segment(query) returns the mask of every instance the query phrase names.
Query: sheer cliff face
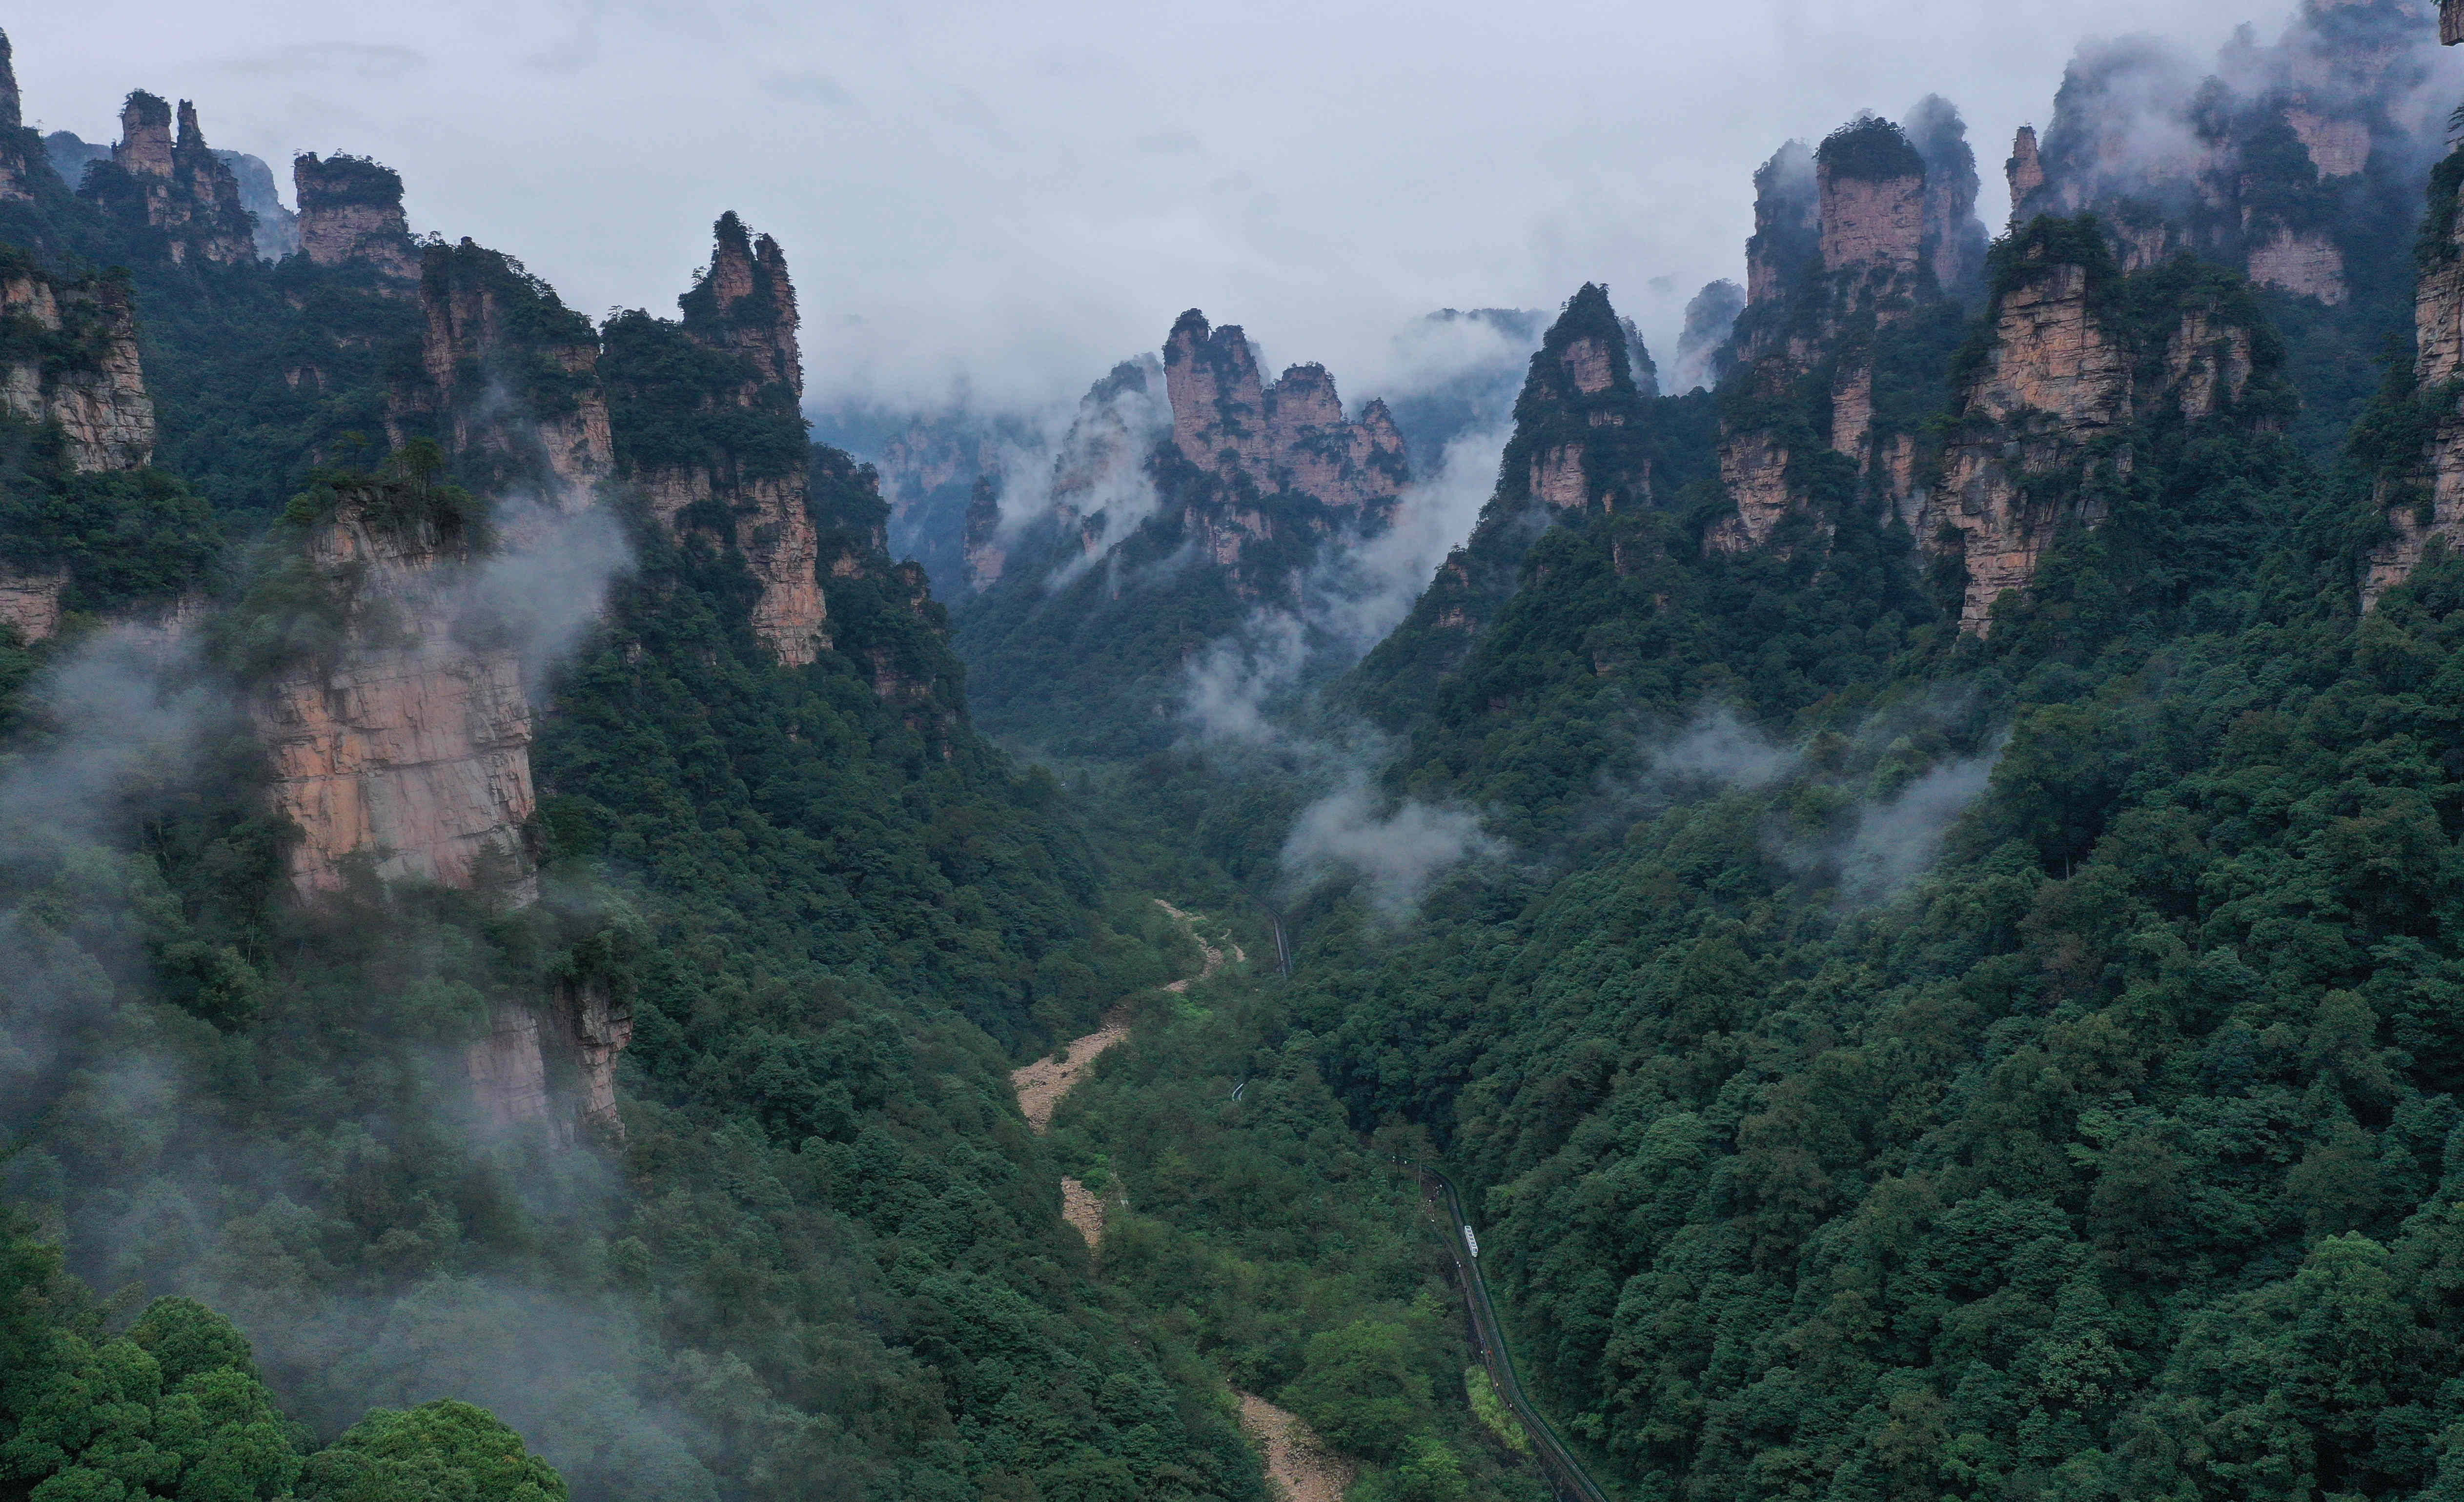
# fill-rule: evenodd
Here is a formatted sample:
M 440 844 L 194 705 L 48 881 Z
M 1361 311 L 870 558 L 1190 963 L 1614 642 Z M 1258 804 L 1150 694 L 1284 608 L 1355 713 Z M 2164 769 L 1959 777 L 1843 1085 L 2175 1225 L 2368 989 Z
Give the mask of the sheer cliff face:
M 1922 264 L 1925 226 L 1925 182 L 1923 172 L 1879 177 L 1852 176 L 1833 171 L 1827 165 L 1818 169 L 1820 254 L 1825 271 L 1836 274 L 1851 270 L 1911 276 Z
M 397 447 L 411 434 L 432 436 L 492 494 L 534 488 L 566 513 L 590 505 L 615 468 L 607 401 L 598 378 L 599 342 L 587 320 L 563 308 L 553 293 L 502 255 L 464 240 L 457 247 L 431 246 L 425 252 L 418 291 L 424 320 L 418 378 L 399 382 L 389 396 L 388 429 Z
M 2414 371 L 2417 391 L 2441 402 L 2429 439 L 2413 473 L 2379 481 L 2375 498 L 2393 533 L 2368 558 L 2360 595 L 2365 608 L 2410 576 L 2433 537 L 2453 550 L 2464 548 L 2464 409 L 2453 392 L 2464 375 L 2464 215 L 2453 214 L 2452 202 L 2433 206 L 2433 212 L 2447 210 L 2448 232 L 2417 277 L 2415 300 L 2416 356 Z
M 1995 300 L 1993 342 L 1961 397 L 1959 430 L 1944 450 L 1942 484 L 1916 505 L 1911 526 L 1928 550 L 1955 552 L 1966 563 L 1967 585 L 1960 614 L 1961 629 L 1981 633 L 1990 628 L 1990 607 L 2005 591 L 2028 586 L 2044 553 L 2066 521 L 2094 525 L 2102 516 L 2076 500 L 2096 463 L 2127 464 L 2127 455 L 2090 455 L 2095 443 L 2131 417 L 2131 362 L 2128 352 L 2089 308 L 2087 269 L 2053 261 L 2029 271 Z M 2061 476 L 2061 483 L 2031 488 L 2030 479 Z M 2031 500 L 2038 490 L 2058 496 L 2050 505 Z
M 710 358 L 696 361 L 689 377 L 631 365 L 608 378 L 628 387 L 631 409 L 648 421 L 692 428 L 702 435 L 682 448 L 629 441 L 622 416 L 614 424 L 618 461 L 660 522 L 673 533 L 707 533 L 738 550 L 757 585 L 752 628 L 785 666 L 806 666 L 830 645 L 814 520 L 810 515 L 796 298 L 782 251 L 769 236 L 754 237 L 732 211 L 717 222 L 712 263 L 696 285 L 678 300 L 683 319 L 675 325 L 611 323 L 610 330 L 648 348 L 675 340 Z
M 370 160 L 344 156 L 322 160 L 311 152 L 294 159 L 293 169 L 297 213 L 296 235 L 299 249 L 319 266 L 363 265 L 387 277 L 407 280 L 422 275 L 422 262 L 408 232 L 402 204 L 403 185 L 398 174 Z
M 457 637 L 456 585 L 469 558 L 431 522 L 385 523 L 372 517 L 372 497 L 353 493 L 308 538 L 307 560 L 340 603 L 341 642 L 329 658 L 283 675 L 259 696 L 252 711 L 275 770 L 274 803 L 302 832 L 289 858 L 292 883 L 303 898 L 340 887 L 352 858 L 367 859 L 378 875 L 468 886 L 492 851 L 515 873 L 522 865 L 518 830 L 535 807 L 529 755 L 533 724 L 516 652 L 470 644 Z
M 113 161 L 143 206 L 145 223 L 165 232 L 170 257 L 177 263 L 194 257 L 210 263 L 231 264 L 255 259 L 255 235 L 253 218 L 242 205 L 238 183 L 230 168 L 205 143 L 193 105 L 185 99 L 178 104 L 176 139 L 171 107 L 160 98 L 139 90 L 128 97 L 121 114 L 122 137 L 113 149 Z
M 1958 418 L 1942 453 L 1940 484 L 1904 501 L 1902 513 L 1925 551 L 1960 560 L 1967 579 L 1959 618 L 1962 630 L 1984 634 L 1997 598 L 2031 586 L 2046 553 L 2068 528 L 2101 525 L 2111 481 L 2130 474 L 2142 423 L 2199 423 L 2235 413 L 2258 366 L 2258 337 L 2248 313 L 2195 289 L 2145 325 L 2142 348 L 2123 337 L 2100 311 L 2093 279 L 2101 272 L 2035 245 L 1993 301 L 1991 342 L 1960 393 Z
M 124 283 L 104 277 L 66 283 L 29 268 L 0 277 L 0 326 L 24 336 L 11 342 L 22 350 L 34 343 L 55 346 L 49 358 L 31 352 L 0 364 L 0 402 L 13 414 L 30 422 L 58 424 L 72 467 L 83 473 L 137 469 L 150 463 L 155 440 L 155 411 L 143 381 L 130 295 Z M 72 352 L 62 356 L 55 347 L 65 341 Z

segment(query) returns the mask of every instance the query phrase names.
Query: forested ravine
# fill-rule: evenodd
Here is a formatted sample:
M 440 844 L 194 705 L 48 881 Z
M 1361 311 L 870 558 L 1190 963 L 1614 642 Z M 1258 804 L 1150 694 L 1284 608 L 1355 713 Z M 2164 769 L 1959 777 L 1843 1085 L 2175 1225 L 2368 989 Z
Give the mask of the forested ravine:
M 2423 0 L 2305 0 L 2272 40 L 2248 28 L 2211 60 L 2149 40 L 2086 44 L 2004 162 L 2013 215 L 1990 232 L 1966 121 L 1945 97 L 1777 147 L 1738 192 L 1744 278 L 1705 287 L 1665 366 L 1601 280 L 1424 323 L 1514 345 L 1514 379 L 1381 392 L 1304 361 L 1272 374 L 1243 328 L 1192 308 L 1098 378 L 1054 433 L 904 427 L 918 491 L 812 435 L 807 374 L 848 354 L 798 299 L 804 253 L 728 210 L 671 301 L 587 318 L 506 251 L 409 229 L 401 176 L 370 156 L 300 155 L 282 210 L 266 164 L 207 145 L 214 107 L 130 92 L 111 145 L 32 130 L 0 39 L 0 1502 L 1537 1502 L 1573 1472 L 1632 1502 L 2443 1499 L 2464 1493 L 2464 162 L 2447 135 L 2464 75 Z M 1465 1316 L 1468 1223 L 1497 1329 Z M 1439 1222 L 1416 1166 L 1441 1165 L 1462 1202 Z

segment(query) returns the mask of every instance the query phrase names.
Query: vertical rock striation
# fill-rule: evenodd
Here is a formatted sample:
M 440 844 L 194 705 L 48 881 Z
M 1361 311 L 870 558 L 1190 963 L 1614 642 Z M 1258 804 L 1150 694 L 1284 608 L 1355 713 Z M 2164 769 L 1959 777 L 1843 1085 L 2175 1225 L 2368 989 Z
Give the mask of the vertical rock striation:
M 2434 538 L 2452 550 L 2464 548 L 2464 213 L 2459 213 L 2455 176 L 2443 171 L 2432 188 L 2431 227 L 2415 289 L 2414 318 L 2416 337 L 2413 401 L 2422 408 L 2428 429 L 2419 453 L 2375 482 L 2374 498 L 2391 532 L 2368 556 L 2360 599 L 2366 610 L 2386 592 L 2409 577 Z
M 131 470 L 150 464 L 156 436 L 154 407 L 143 381 L 131 294 L 125 281 L 110 276 L 76 280 L 56 279 L 23 258 L 0 262 L 0 326 L 15 355 L 0 356 L 0 405 L 14 416 L 37 424 L 57 424 L 71 467 L 81 473 Z
M 2069 528 L 2099 526 L 2160 428 L 2232 418 L 2250 426 L 2272 420 L 2254 400 L 2254 383 L 2281 354 L 2263 341 L 2258 317 L 2239 289 L 2191 278 L 2155 285 L 2125 327 L 2117 289 L 2122 273 L 2087 221 L 2038 220 L 2003 250 L 1991 312 L 1991 337 L 1957 392 L 1956 419 L 1943 449 L 1938 485 L 1906 500 L 1903 514 L 1925 552 L 1957 560 L 1967 579 L 1958 617 L 1963 631 L 1986 633 L 1997 600 L 2031 586 L 2047 553 Z
M 365 266 L 387 277 L 407 280 L 422 275 L 422 262 L 407 228 L 400 174 L 369 159 L 340 154 L 324 160 L 310 152 L 293 159 L 297 247 L 318 266 Z
M 332 645 L 318 657 L 279 675 L 252 707 L 275 770 L 274 804 L 301 832 L 290 854 L 290 878 L 302 898 L 342 886 L 352 861 L 364 860 L 377 875 L 468 886 L 493 856 L 510 875 L 523 870 L 519 832 L 535 802 L 529 759 L 533 723 L 516 652 L 464 641 L 458 587 L 472 557 L 467 536 L 425 481 L 383 480 L 349 488 L 306 538 L 302 567 L 333 603 Z

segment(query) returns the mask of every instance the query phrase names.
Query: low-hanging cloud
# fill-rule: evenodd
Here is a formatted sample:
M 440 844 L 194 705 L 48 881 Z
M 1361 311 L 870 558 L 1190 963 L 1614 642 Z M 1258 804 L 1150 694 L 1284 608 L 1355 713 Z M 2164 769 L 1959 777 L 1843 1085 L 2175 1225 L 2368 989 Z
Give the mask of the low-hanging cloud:
M 1296 819 L 1278 858 L 1290 882 L 1305 889 L 1344 872 L 1360 878 L 1373 910 L 1391 921 L 1407 917 L 1441 872 L 1465 859 L 1502 854 L 1506 847 L 1483 830 L 1478 817 L 1467 810 L 1409 800 L 1390 807 L 1383 804 L 1365 780 L 1355 780 L 1306 806 Z
M 1887 801 L 1859 807 L 1853 832 L 1836 850 L 1841 898 L 1855 904 L 1879 903 L 1899 895 L 1933 865 L 1949 831 L 1987 787 L 2001 748 L 1999 742 L 1984 754 L 1947 761 L 1917 777 Z

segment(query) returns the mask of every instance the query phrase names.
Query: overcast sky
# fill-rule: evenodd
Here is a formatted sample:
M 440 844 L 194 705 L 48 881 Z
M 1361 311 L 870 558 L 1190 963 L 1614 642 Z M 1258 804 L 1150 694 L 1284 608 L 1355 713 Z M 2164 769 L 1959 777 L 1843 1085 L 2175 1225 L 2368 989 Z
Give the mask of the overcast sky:
M 295 150 L 364 152 L 403 171 L 412 225 L 513 252 L 594 317 L 618 304 L 670 313 L 729 207 L 784 244 L 803 299 L 811 396 L 931 403 L 965 381 L 985 406 L 1073 394 L 1120 356 L 1155 345 L 1184 306 L 1243 325 L 1273 361 L 1323 359 L 1350 396 L 1388 380 L 1393 332 L 1436 306 L 1555 306 L 1586 278 L 1604 279 L 1665 364 L 1682 302 L 1707 278 L 1741 276 L 1753 166 L 1788 136 L 1816 137 L 1862 107 L 1896 116 L 1929 90 L 1961 106 L 1979 150 L 1989 225 L 2005 213 L 1999 168 L 2018 122 L 2044 122 L 2064 62 L 2081 36 L 2155 31 L 2207 56 L 2243 20 L 2273 37 L 2290 0 L 1641 0 L 1229 4 L 1114 3 L 645 4 L 101 1 L 10 17 L 29 121 L 107 141 L 129 87 L 196 99 L 209 142 L 265 156 L 285 183 Z

